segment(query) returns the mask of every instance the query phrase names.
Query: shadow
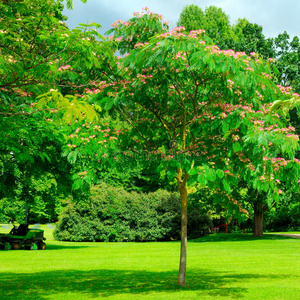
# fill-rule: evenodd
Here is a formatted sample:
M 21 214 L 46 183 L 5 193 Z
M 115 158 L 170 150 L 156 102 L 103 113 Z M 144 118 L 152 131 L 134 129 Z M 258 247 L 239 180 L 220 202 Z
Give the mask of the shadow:
M 45 250 L 42 251 L 53 250 L 57 250 L 70 249 L 74 249 L 89 248 L 89 246 L 85 246 L 71 245 L 67 245 L 61 244 L 57 245 L 53 244 L 47 244 L 47 246 Z
M 291 237 L 279 235 L 269 234 L 264 234 L 263 237 L 255 237 L 251 234 L 237 234 L 231 233 L 227 234 L 225 233 L 222 233 L 218 234 L 213 234 L 196 239 L 192 240 L 189 240 L 190 243 L 197 242 L 230 242 L 239 241 L 237 242 L 246 241 L 269 240 L 280 240 L 289 239 L 293 237 Z
M 56 298 L 63 295 L 64 299 L 74 299 L 74 294 L 67 293 L 76 293 L 75 298 L 81 296 L 85 299 L 121 295 L 126 299 L 126 295 L 137 297 L 154 293 L 164 293 L 160 296 L 167 297 L 166 293 L 170 294 L 180 292 L 184 300 L 184 292 L 195 291 L 196 295 L 200 297 L 205 293 L 220 299 L 220 297 L 243 298 L 247 297 L 248 288 L 231 287 L 237 283 L 249 280 L 265 280 L 276 277 L 281 278 L 291 277 L 293 275 L 282 274 L 278 276 L 270 275 L 246 274 L 238 274 L 226 272 L 218 273 L 214 271 L 204 270 L 189 270 L 187 274 L 187 286 L 183 289 L 176 284 L 177 271 L 163 272 L 156 272 L 125 270 L 111 270 L 103 269 L 86 271 L 78 270 L 65 270 L 31 273 L 2 273 L 0 280 L 0 294 L 2 300 L 16 299 L 29 300 L 40 300 L 49 299 L 49 296 Z
M 60 245 L 46 244 L 46 249 L 44 250 L 35 250 L 37 251 L 41 251 L 45 252 L 51 250 L 58 250 L 69 249 L 73 249 L 88 248 L 88 246 L 87 246 L 67 245 L 62 244 Z M 35 251 L 33 250 L 26 250 L 23 246 L 20 250 L 7 250 L 9 251 Z M 8 251 L 6 250 L 4 250 L 4 246 L 2 246 L 1 248 L 0 246 L 0 251 Z M 1 300 L 1 296 L 0 298 Z

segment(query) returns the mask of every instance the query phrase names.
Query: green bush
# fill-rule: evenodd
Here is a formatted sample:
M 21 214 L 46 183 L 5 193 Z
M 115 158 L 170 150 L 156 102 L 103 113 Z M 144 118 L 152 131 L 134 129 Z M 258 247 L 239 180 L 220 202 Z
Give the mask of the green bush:
M 148 194 L 132 192 L 128 192 L 121 188 L 109 186 L 105 184 L 102 184 L 91 189 L 91 195 L 88 200 L 77 203 L 70 202 L 61 215 L 57 226 L 54 232 L 54 236 L 57 240 L 80 241 L 101 241 L 105 242 L 138 241 L 149 241 L 178 240 L 180 237 L 180 198 L 178 193 L 172 193 L 162 190 Z M 191 226 L 189 226 L 192 234 L 200 234 L 201 229 L 210 225 L 210 219 L 206 216 L 197 217 L 195 212 L 191 210 Z

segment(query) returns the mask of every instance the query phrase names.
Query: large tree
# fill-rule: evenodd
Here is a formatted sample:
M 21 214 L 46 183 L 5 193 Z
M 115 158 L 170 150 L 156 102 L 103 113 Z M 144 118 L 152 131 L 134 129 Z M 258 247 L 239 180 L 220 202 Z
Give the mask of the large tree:
M 78 186 L 93 177 L 93 168 L 89 169 L 87 162 L 117 164 L 126 158 L 132 162 L 137 160 L 160 171 L 166 171 L 170 180 L 176 180 L 181 197 L 182 216 L 180 265 L 178 282 L 181 286 L 185 286 L 187 234 L 187 202 L 188 186 L 196 182 L 215 189 L 222 199 L 226 199 L 227 204 L 238 211 L 243 212 L 241 205 L 231 194 L 232 188 L 244 179 L 256 192 L 266 191 L 266 196 L 263 200 L 264 204 L 270 203 L 271 199 L 278 199 L 279 189 L 276 183 L 286 165 L 290 177 L 285 178 L 286 184 L 294 187 L 297 182 L 299 162 L 293 158 L 298 138 L 288 126 L 285 117 L 270 111 L 271 103 L 276 99 L 288 97 L 270 80 L 272 71 L 271 64 L 255 56 L 251 57 L 242 52 L 224 51 L 211 44 L 210 40 L 203 35 L 203 30 L 196 30 L 186 34 L 183 28 L 175 28 L 169 33 L 161 26 L 162 17 L 146 10 L 146 14 L 134 17 L 126 22 L 116 22 L 112 30 L 115 34 L 114 39 L 127 54 L 118 60 L 119 81 L 102 83 L 99 94 L 107 96 L 101 100 L 105 110 L 117 109 L 119 113 L 131 126 L 131 130 L 112 130 L 109 125 L 93 128 L 94 136 L 90 141 L 95 149 L 91 151 L 91 147 L 86 148 L 78 130 L 73 138 L 74 145 L 69 144 L 69 156 L 85 153 L 86 170 L 77 174 Z M 145 27 L 147 33 L 154 28 L 163 31 L 148 40 L 142 41 L 142 34 Z M 285 163 L 281 164 L 280 155 L 286 158 Z M 134 36 L 137 43 L 132 47 Z
M 70 31 L 64 22 L 65 18 L 61 13 L 63 6 L 61 0 L 37 1 L 21 0 L 19 1 L 0 1 L 0 22 L 1 26 L 0 43 L 0 126 L 5 129 L 0 131 L 0 180 L 1 191 L 0 197 L 8 197 L 12 199 L 16 196 L 29 201 L 33 199 L 31 195 L 32 183 L 44 174 L 51 172 L 55 177 L 59 186 L 65 185 L 64 191 L 70 191 L 70 171 L 71 167 L 61 155 L 61 149 L 65 142 L 65 136 L 62 130 L 64 119 L 68 122 L 78 118 L 96 117 L 95 111 L 89 103 L 90 95 L 85 93 L 85 88 L 92 86 L 95 78 L 101 78 L 107 57 L 114 55 L 109 49 L 108 44 L 101 43 L 104 39 L 97 32 L 97 24 L 92 24 L 86 28 L 82 27 Z M 51 111 L 56 114 L 56 118 L 49 117 L 44 114 Z M 36 99 L 46 93 L 40 100 Z M 107 45 L 108 50 L 102 48 Z M 73 1 L 68 1 L 69 6 Z

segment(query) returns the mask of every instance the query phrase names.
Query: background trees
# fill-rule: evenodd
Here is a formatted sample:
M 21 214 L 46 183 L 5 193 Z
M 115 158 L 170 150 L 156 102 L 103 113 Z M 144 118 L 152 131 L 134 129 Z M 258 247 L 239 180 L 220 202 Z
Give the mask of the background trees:
M 194 30 L 205 29 L 207 36 L 211 38 L 217 46 L 218 45 L 221 49 L 229 49 L 234 42 L 238 39 L 230 23 L 229 18 L 222 9 L 212 6 L 207 7 L 204 12 L 199 6 L 193 5 L 187 5 L 182 11 L 180 15 L 179 19 L 177 23 L 178 26 L 184 26 L 187 32 Z

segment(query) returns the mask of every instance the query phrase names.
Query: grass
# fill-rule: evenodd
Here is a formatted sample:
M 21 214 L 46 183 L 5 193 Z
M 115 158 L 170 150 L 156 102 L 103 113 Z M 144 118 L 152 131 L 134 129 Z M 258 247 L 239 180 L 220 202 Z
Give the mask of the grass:
M 271 233 L 278 234 L 300 234 L 300 231 L 291 231 L 287 232 L 273 232 Z
M 0 251 L 0 300 L 9 299 L 35 300 L 50 299 L 156 299 L 274 299 L 287 300 L 300 299 L 300 239 L 294 239 L 282 236 L 266 235 L 262 238 L 255 238 L 247 234 L 227 234 L 212 235 L 188 242 L 188 248 L 187 286 L 181 289 L 176 283 L 179 260 L 180 242 L 135 243 L 75 243 L 54 241 L 50 229 L 45 228 L 45 234 L 47 238 L 47 249 L 43 251 Z

